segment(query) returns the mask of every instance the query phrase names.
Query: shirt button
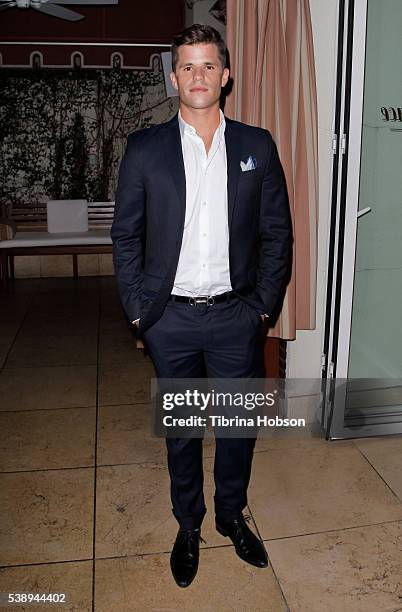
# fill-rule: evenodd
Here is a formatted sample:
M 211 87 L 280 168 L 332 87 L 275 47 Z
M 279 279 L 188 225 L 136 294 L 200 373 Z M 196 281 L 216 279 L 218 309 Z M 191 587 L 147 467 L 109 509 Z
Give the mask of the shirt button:
M 204 200 L 203 205 L 203 206 L 207 206 L 205 205 L 207 204 Z
M 203 233 L 203 237 L 206 237 L 207 234 L 205 233 Z
M 207 267 L 206 266 L 206 264 L 203 264 L 203 268 Z

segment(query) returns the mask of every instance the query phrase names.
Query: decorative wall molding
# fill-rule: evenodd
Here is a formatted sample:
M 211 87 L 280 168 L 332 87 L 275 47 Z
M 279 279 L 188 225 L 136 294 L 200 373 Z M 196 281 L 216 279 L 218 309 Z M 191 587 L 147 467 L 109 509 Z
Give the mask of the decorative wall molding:
M 129 63 L 124 52 L 124 48 L 135 48 L 148 49 L 157 48 L 170 49 L 170 45 L 166 44 L 136 44 L 122 43 L 118 44 L 102 43 L 55 43 L 31 42 L 27 43 L 11 42 L 0 42 L 0 45 L 33 46 L 37 47 L 31 51 L 30 50 L 27 63 L 5 63 L 2 52 L 0 55 L 0 68 L 44 68 L 77 69 L 81 68 L 90 69 L 106 69 L 118 67 L 122 69 L 131 70 L 146 70 L 159 71 L 161 67 L 160 53 L 156 52 L 152 53 L 148 56 L 148 63 L 143 65 Z M 85 51 L 84 47 L 91 47 L 91 53 L 90 54 L 93 58 L 93 48 L 96 47 L 102 48 L 107 47 L 111 49 L 110 53 L 102 53 L 103 57 L 107 58 L 107 61 L 96 63 L 87 63 Z M 45 57 L 53 57 L 46 47 L 61 47 L 64 52 L 65 49 L 64 62 L 56 63 L 52 60 L 50 64 Z M 75 48 L 73 52 L 68 48 L 72 46 Z M 77 46 L 81 50 L 76 50 Z

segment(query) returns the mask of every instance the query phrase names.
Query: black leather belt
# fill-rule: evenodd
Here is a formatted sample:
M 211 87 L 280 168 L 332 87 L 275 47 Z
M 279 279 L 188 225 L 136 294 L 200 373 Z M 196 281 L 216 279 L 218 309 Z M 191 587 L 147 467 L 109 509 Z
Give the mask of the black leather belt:
M 185 296 L 170 294 L 169 301 L 186 303 L 192 306 L 199 304 L 205 304 L 209 306 L 227 301 L 235 297 L 235 293 L 232 291 L 213 296 Z

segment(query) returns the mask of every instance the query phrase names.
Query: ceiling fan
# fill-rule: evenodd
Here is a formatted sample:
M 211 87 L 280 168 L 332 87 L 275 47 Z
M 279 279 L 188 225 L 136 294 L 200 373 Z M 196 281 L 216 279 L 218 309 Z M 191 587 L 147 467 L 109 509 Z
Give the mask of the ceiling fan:
M 119 0 L 0 0 L 0 11 L 1 11 L 14 7 L 25 9 L 32 8 L 48 15 L 71 21 L 77 21 L 83 19 L 85 16 L 73 11 L 57 5 L 65 4 L 70 5 L 117 5 Z

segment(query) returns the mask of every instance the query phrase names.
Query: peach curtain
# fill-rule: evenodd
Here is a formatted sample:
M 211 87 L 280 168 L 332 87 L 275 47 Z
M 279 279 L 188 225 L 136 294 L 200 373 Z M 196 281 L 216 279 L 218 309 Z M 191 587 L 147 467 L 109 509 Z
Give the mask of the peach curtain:
M 233 90 L 226 100 L 225 113 L 228 117 L 269 130 L 277 145 L 287 181 L 294 236 L 292 276 L 286 292 L 281 314 L 275 327 L 270 330 L 269 336 L 294 340 L 297 329 L 315 329 L 318 201 L 317 112 L 316 89 L 312 31 L 309 4 L 309 0 L 227 0 L 227 43 L 230 55 Z

